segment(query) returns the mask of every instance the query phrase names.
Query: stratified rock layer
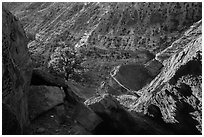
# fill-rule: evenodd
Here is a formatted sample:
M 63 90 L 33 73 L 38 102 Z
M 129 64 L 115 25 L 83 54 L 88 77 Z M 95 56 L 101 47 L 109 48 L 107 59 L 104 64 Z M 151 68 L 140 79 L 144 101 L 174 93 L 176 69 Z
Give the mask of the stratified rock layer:
M 2 61 L 3 67 L 2 82 L 2 88 L 3 116 L 3 134 L 22 134 L 24 127 L 29 123 L 28 117 L 27 98 L 27 94 L 29 90 L 29 86 L 32 72 L 31 64 L 31 60 L 28 53 L 27 44 L 27 39 L 23 29 L 18 20 L 7 10 L 3 6 L 2 13 L 2 45 L 3 57 Z

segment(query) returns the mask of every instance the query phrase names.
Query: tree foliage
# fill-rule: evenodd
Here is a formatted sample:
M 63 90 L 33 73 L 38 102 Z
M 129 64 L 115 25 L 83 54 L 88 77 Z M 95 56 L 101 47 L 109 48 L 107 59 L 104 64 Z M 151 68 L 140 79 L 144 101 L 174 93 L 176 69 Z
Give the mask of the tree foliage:
M 79 54 L 72 48 L 65 45 L 63 46 L 59 46 L 55 49 L 53 54 L 51 55 L 50 60 L 48 64 L 48 69 L 49 67 L 50 72 L 63 77 L 66 79 L 73 79 L 77 81 L 81 80 L 80 79 L 80 76 L 83 71 L 83 67 L 81 67 L 82 60 Z

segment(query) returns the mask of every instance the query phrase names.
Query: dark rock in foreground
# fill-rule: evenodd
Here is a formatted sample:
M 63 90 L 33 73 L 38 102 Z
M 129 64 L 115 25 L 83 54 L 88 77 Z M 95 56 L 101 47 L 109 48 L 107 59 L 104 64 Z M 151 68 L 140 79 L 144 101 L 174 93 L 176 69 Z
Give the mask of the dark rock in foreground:
M 31 61 L 28 53 L 27 44 L 28 40 L 27 39 L 24 31 L 18 20 L 7 10 L 3 6 L 2 11 L 2 52 L 3 56 L 2 61 L 2 89 L 2 100 L 3 104 L 2 115 L 2 134 L 22 134 L 25 127 L 29 122 L 28 116 L 27 97 L 32 71 L 31 65 Z
M 32 119 L 44 112 L 44 113 L 50 109 L 54 108 L 56 105 L 63 104 L 66 106 L 66 104 L 74 106 L 75 107 L 71 110 L 73 113 L 71 116 L 73 120 L 77 121 L 80 125 L 81 126 L 76 126 L 82 130 L 82 128 L 88 132 L 90 132 L 95 129 L 96 126 L 100 123 L 101 123 L 102 119 L 83 103 L 84 99 L 72 89 L 75 89 L 75 86 L 71 83 L 57 76 L 53 76 L 53 75 L 45 71 L 38 69 L 34 69 L 33 71 L 31 84 L 32 84 L 29 95 L 30 95 L 29 105 L 30 115 Z M 65 93 L 65 98 L 64 96 Z
M 86 101 L 85 104 L 89 106 L 92 110 L 101 117 L 103 121 L 97 126 L 96 127 L 93 131 L 94 134 L 117 135 L 142 134 L 142 135 L 147 134 L 173 134 L 172 132 L 164 128 L 158 124 L 153 122 L 152 120 L 145 116 L 138 113 L 132 114 L 123 108 L 121 104 L 112 96 L 107 94 L 103 94 L 105 95 L 93 98 L 92 98 Z
M 65 94 L 63 90 L 58 87 L 44 86 L 31 86 L 29 91 L 28 98 L 28 107 L 30 119 L 34 119 L 35 118 L 39 115 L 43 113 L 56 106 L 57 105 L 62 104 L 64 102 Z

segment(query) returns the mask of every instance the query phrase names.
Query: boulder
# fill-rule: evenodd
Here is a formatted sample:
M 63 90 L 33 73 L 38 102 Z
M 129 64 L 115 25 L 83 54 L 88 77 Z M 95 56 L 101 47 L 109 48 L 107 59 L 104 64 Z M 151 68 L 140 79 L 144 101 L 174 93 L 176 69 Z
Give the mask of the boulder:
M 39 115 L 51 109 L 57 105 L 62 104 L 64 101 L 65 95 L 64 91 L 59 88 L 60 87 L 46 86 L 31 86 L 29 92 L 28 97 L 29 115 L 31 120 L 35 118 Z
M 77 99 L 75 100 L 85 101 L 86 95 L 83 94 L 83 92 L 81 92 L 77 86 L 80 86 L 78 85 L 74 85 L 74 83 L 70 81 L 68 81 L 58 76 L 56 76 L 44 70 L 37 68 L 33 69 L 33 70 L 31 82 L 31 85 L 35 85 L 37 86 L 41 85 L 52 86 L 61 87 L 63 88 L 65 93 L 67 97 L 69 96 L 68 100 Z
M 58 87 L 62 88 L 61 92 L 64 92 L 65 94 L 65 99 L 69 104 L 70 105 L 74 106 L 73 113 L 74 113 L 73 118 L 74 119 L 84 128 L 88 131 L 90 132 L 91 131 L 102 121 L 100 117 L 94 113 L 91 109 L 86 106 L 85 106 L 83 102 L 85 101 L 84 96 L 81 92 L 79 95 L 78 87 L 71 82 L 69 81 L 67 81 L 57 76 L 53 76 L 53 75 L 43 70 L 39 69 L 34 69 L 32 76 L 32 79 L 31 84 L 33 85 L 34 89 L 30 89 L 33 91 L 37 91 L 39 87 L 47 88 L 46 89 L 50 86 L 52 86 L 50 88 L 54 86 L 58 86 L 54 88 L 60 89 Z M 31 112 L 32 117 L 36 117 L 36 115 L 39 115 L 39 111 L 37 106 Z M 45 111 L 51 108 L 52 107 L 44 103 L 43 111 Z M 37 96 L 41 96 L 44 97 L 38 91 L 36 92 Z M 58 102 L 50 102 L 55 104 L 51 104 L 55 106 L 60 103 Z M 30 107 L 31 106 L 32 107 L 35 103 L 31 103 Z M 40 113 L 42 113 L 42 111 L 40 108 Z M 60 100 L 61 103 L 64 101 Z M 30 92 L 30 94 L 32 94 L 31 91 Z M 34 111 L 34 115 L 33 113 Z
M 2 101 L 4 105 L 2 107 L 3 122 L 2 126 L 3 134 L 22 134 L 25 126 L 29 124 L 27 101 L 27 96 L 29 89 L 32 71 L 32 65 L 31 67 L 32 62 L 29 55 L 27 47 L 28 40 L 23 29 L 23 28 L 16 17 L 12 15 L 9 11 L 2 7 L 2 63 L 2 67 L 3 72 L 2 77 Z
M 65 87 L 64 90 L 66 93 L 66 99 L 70 105 L 74 106 L 73 113 L 73 114 L 72 118 L 76 120 L 79 123 L 88 131 L 93 131 L 98 124 L 102 122 L 102 120 L 95 112 L 85 105 L 77 95 L 76 96 L 72 90 L 68 87 L 67 90 Z
M 104 134 L 108 135 L 112 134 L 116 135 L 117 134 L 123 135 L 132 134 L 163 134 L 168 132 L 167 130 L 160 126 L 154 123 L 149 119 L 147 117 L 143 116 L 138 113 L 132 114 L 123 108 L 123 107 L 113 96 L 108 94 L 104 94 L 103 96 L 94 97 L 86 101 L 85 104 L 89 106 L 93 111 L 101 117 L 103 121 L 97 126 L 95 128 L 93 131 L 93 134 Z
M 88 107 L 86 106 L 82 103 L 78 103 L 75 107 L 76 107 L 74 114 L 74 117 L 76 120 L 78 122 L 86 129 L 89 131 L 93 131 L 103 120 L 92 110 Z

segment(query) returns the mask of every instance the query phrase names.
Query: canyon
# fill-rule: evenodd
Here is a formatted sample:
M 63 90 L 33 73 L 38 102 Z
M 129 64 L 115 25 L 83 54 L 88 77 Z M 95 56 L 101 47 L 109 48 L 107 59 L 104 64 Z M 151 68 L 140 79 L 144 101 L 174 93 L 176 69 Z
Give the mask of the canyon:
M 76 2 L 4 2 L 2 9 L 2 128 L 2 134 L 57 135 L 179 135 L 202 135 L 202 3 L 196 2 L 149 2 L 145 3 L 141 2 Z

